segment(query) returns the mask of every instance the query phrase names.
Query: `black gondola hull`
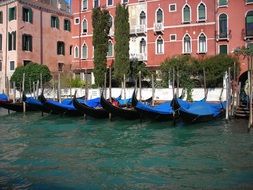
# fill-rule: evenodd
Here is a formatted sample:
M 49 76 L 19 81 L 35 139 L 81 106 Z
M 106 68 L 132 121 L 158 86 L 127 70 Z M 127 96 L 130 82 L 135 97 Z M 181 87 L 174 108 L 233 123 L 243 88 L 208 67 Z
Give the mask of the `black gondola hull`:
M 0 101 L 0 107 L 4 108 L 8 110 L 19 112 L 23 112 L 23 103 L 19 103 L 21 102 L 14 103 L 9 101 Z M 25 103 L 26 109 L 26 111 L 38 111 L 38 109 L 33 108 L 26 104 Z
M 105 109 L 101 108 L 98 109 L 90 107 L 85 104 L 83 104 L 79 103 L 74 97 L 73 102 L 73 104 L 76 109 L 84 115 L 84 114 L 91 117 L 96 118 L 108 118 L 109 116 L 109 114 Z
M 80 111 L 76 110 L 69 110 L 65 108 L 52 104 L 51 104 L 46 101 L 45 103 L 44 101 L 44 105 L 48 108 L 47 109 L 51 110 L 52 113 L 57 114 L 72 116 L 81 116 L 83 115 Z
M 140 109 L 136 107 L 135 108 L 139 114 L 142 119 L 144 118 L 149 119 L 155 120 L 158 121 L 167 121 L 172 120 L 174 119 L 174 115 L 173 113 L 171 114 L 161 114 L 157 113 L 144 110 Z
M 140 118 L 140 116 L 138 112 L 134 109 L 128 108 L 124 109 L 126 108 L 117 107 L 113 105 L 112 104 L 112 103 L 106 100 L 103 96 L 103 93 L 101 96 L 101 103 L 102 107 L 110 113 L 113 115 L 111 116 L 117 116 L 128 120 L 132 120 Z

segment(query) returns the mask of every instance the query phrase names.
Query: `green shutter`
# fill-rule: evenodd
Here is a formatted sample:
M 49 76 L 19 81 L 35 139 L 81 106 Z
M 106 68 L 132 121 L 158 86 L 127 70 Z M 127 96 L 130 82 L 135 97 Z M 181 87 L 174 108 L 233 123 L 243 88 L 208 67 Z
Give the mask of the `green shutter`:
M 64 42 L 62 42 L 63 54 L 64 56 L 65 54 L 65 46 Z
M 22 38 L 22 50 L 25 51 L 26 50 L 25 45 L 25 35 L 23 33 Z
M 14 15 L 13 19 L 16 20 L 16 7 L 13 7 L 13 17 Z
M 227 54 L 227 45 L 220 45 L 220 54 Z
M 59 19 L 60 18 L 56 17 L 56 28 L 60 29 L 59 28 Z
M 51 16 L 51 27 L 54 27 L 54 18 L 55 17 Z
M 0 50 L 2 50 L 2 34 L 0 34 Z
M 16 50 L 16 32 L 17 31 L 13 32 L 13 39 L 14 37 L 13 41 L 14 39 L 13 45 L 14 43 L 13 47 L 14 45 L 13 50 Z
M 13 17 L 13 15 L 12 8 L 10 8 L 8 9 L 9 15 L 9 21 L 11 21 Z
M 8 49 L 9 51 L 12 50 L 12 38 L 11 33 L 8 33 Z
M 0 11 L 0 22 L 2 25 L 3 21 L 3 13 L 4 12 Z
M 32 9 L 29 9 L 29 22 L 32 23 L 33 23 L 33 13 Z
M 32 51 L 32 36 L 30 34 L 29 39 L 29 51 L 33 52 Z

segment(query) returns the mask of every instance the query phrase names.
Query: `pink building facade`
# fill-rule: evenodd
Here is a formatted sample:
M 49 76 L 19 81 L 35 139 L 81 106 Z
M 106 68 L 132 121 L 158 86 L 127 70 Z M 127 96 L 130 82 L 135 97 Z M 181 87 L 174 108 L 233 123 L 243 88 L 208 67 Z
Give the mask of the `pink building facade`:
M 93 66 L 92 23 L 91 15 L 94 7 L 99 6 L 109 10 L 113 23 L 115 16 L 115 11 L 117 3 L 125 3 L 129 9 L 130 37 L 130 47 L 129 56 L 145 63 L 147 67 L 158 69 L 160 65 L 165 59 L 176 55 L 185 54 L 189 54 L 193 56 L 202 58 L 206 56 L 220 54 L 220 53 L 231 54 L 238 47 L 245 45 L 251 41 L 251 16 L 253 9 L 253 0 L 152 0 L 77 0 L 72 2 L 73 26 L 72 36 L 73 48 L 73 54 L 72 67 L 76 73 L 82 73 L 85 69 L 92 72 Z M 113 64 L 114 54 L 113 48 L 115 43 L 114 36 L 114 24 L 112 24 L 109 45 L 112 50 L 108 52 L 108 65 Z M 245 60 L 241 59 L 241 74 L 245 71 L 247 64 Z
M 15 70 L 16 67 L 26 64 L 30 62 L 34 62 L 47 65 L 52 73 L 60 70 L 70 70 L 72 58 L 71 51 L 71 25 L 72 17 L 63 4 L 57 4 L 57 8 L 45 0 L 37 1 L 20 0 L 12 1 L 0 1 L 0 35 L 1 39 L 0 62 L 0 90 L 2 91 L 5 87 L 7 79 L 9 79 Z

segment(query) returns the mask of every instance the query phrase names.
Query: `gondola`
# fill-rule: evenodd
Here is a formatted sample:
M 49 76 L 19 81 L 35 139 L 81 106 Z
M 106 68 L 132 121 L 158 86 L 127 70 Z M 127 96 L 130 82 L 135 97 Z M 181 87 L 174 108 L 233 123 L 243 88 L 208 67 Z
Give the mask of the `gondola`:
M 8 101 L 8 96 L 6 94 L 2 93 L 0 95 L 0 101 Z
M 73 105 L 71 100 L 70 99 L 66 100 L 61 103 L 56 101 L 47 99 L 45 98 L 43 93 L 42 93 L 39 98 L 42 104 L 47 107 L 47 108 L 51 110 L 51 112 L 58 114 L 72 116 L 82 116 L 83 114 L 83 113 L 76 109 Z
M 144 103 L 137 100 L 136 96 L 136 92 L 134 91 L 132 98 L 132 104 L 139 114 L 141 118 L 145 118 L 152 119 L 159 121 L 173 120 L 175 117 L 175 113 L 171 106 L 171 102 L 169 101 L 165 102 L 155 106 L 152 106 L 149 104 Z
M 27 97 L 24 93 L 23 95 L 23 101 L 25 101 L 27 105 L 28 105 L 32 108 L 39 111 L 47 113 L 50 113 L 51 111 L 52 110 L 48 108 L 48 107 L 41 103 L 42 102 L 32 97 Z
M 23 102 L 15 102 L 14 104 L 12 100 L 8 100 L 6 101 L 0 101 L 0 107 L 4 108 L 8 110 L 19 112 L 23 112 Z M 30 105 L 25 104 L 26 111 L 38 111 L 38 110 L 34 108 L 29 106 Z
M 174 103 L 178 104 L 179 108 L 178 108 L 180 116 L 181 119 L 186 123 L 192 123 L 205 122 L 217 119 L 217 118 L 222 117 L 225 113 L 225 106 L 226 102 L 212 103 L 204 101 L 203 100 L 190 103 L 187 104 L 182 101 L 175 99 L 176 102 Z
M 104 109 L 100 104 L 100 98 L 96 98 L 82 103 L 79 102 L 76 97 L 76 92 L 73 99 L 73 103 L 74 107 L 82 113 L 88 115 L 86 116 L 90 116 L 94 118 L 108 118 L 109 116 L 109 112 Z
M 138 112 L 134 109 L 131 107 L 120 107 L 118 104 L 117 106 L 113 105 L 113 103 L 108 100 L 105 99 L 102 91 L 101 98 L 100 102 L 102 106 L 102 107 L 110 113 L 113 115 L 111 116 L 117 116 L 125 119 L 132 120 L 140 118 L 140 116 Z M 111 99 L 114 101 L 116 100 Z

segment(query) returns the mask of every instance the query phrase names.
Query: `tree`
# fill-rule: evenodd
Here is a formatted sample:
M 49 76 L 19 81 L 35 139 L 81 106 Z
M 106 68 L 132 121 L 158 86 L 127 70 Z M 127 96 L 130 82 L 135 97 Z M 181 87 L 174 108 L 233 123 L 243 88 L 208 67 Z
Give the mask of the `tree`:
M 102 86 L 103 85 L 104 77 L 103 78 L 105 71 L 106 73 L 106 67 L 107 57 L 106 59 L 108 48 L 108 37 L 111 25 L 110 24 L 110 15 L 108 11 L 106 10 L 101 10 L 99 6 L 98 8 L 94 8 L 92 12 L 92 16 L 93 36 L 94 56 L 94 61 L 95 69 L 94 67 L 95 82 L 98 86 Z
M 25 73 L 25 90 L 26 92 L 29 91 L 30 85 L 30 81 L 31 83 L 39 81 L 41 73 L 42 75 L 43 84 L 51 80 L 52 77 L 48 68 L 46 65 L 43 65 L 31 62 L 25 66 L 21 66 L 16 68 L 11 78 L 11 82 L 15 82 L 18 90 L 21 90 L 22 87 L 23 73 Z
M 180 86 L 187 90 L 187 99 L 191 101 L 191 97 L 192 89 L 194 86 L 195 81 L 196 77 L 200 72 L 199 63 L 196 59 L 190 56 L 186 55 L 179 55 L 181 56 L 177 56 L 170 58 L 172 59 L 167 59 L 161 64 L 162 80 L 164 82 L 164 86 L 167 86 L 168 79 L 172 81 L 172 77 L 173 69 L 175 70 L 175 83 L 176 81 L 176 73 L 178 73 L 179 77 L 179 82 Z M 169 72 L 171 73 L 169 79 Z
M 117 80 L 122 81 L 123 79 L 124 74 L 127 75 L 129 74 L 130 70 L 129 49 L 129 41 L 130 39 L 129 34 L 130 28 L 128 18 L 129 20 L 128 8 L 124 5 L 118 4 L 116 7 L 115 28 L 115 42 L 116 40 L 115 49 L 115 56 L 114 71 L 114 75 Z
M 206 58 L 203 62 L 206 73 L 206 77 L 207 87 L 211 87 L 212 88 L 220 86 L 222 86 L 223 82 L 223 78 L 225 73 L 228 69 L 230 67 L 233 71 L 234 63 L 238 63 L 238 60 L 234 57 L 228 55 L 224 55 L 220 54 L 222 55 L 211 56 Z

